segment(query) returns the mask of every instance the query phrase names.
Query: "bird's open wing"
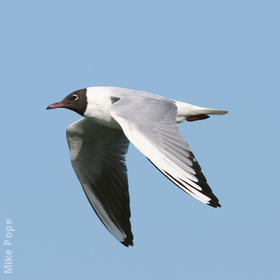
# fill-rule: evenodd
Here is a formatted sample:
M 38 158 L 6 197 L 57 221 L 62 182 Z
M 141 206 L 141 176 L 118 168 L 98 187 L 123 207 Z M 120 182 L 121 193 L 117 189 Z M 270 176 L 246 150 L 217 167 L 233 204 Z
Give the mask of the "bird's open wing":
M 139 96 L 133 96 L 122 98 L 111 106 L 111 113 L 115 120 L 119 123 L 128 139 L 168 178 L 180 188 L 189 194 L 202 202 L 214 207 L 219 207 L 220 205 L 218 200 L 208 185 L 199 165 L 190 149 L 188 144 L 184 140 L 179 133 L 176 122 L 177 106 L 171 101 L 165 100 L 158 100 L 147 97 Z
M 100 219 L 108 230 L 121 242 L 126 246 L 133 245 L 133 236 L 131 232 L 129 198 L 127 174 L 127 170 L 125 162 L 125 155 L 128 149 L 129 142 L 121 129 L 113 129 L 106 127 L 84 118 L 70 125 L 67 129 L 67 139 L 70 151 L 72 165 L 79 180 L 91 205 Z

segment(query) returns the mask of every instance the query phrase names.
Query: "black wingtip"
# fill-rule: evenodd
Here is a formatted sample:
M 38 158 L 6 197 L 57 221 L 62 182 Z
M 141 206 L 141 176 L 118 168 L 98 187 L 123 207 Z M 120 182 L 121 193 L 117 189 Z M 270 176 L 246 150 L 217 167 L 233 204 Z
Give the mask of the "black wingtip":
M 207 204 L 210 206 L 216 208 L 220 208 L 221 206 L 221 204 L 217 201 L 211 201 Z
M 131 246 L 133 246 L 134 245 L 133 240 L 129 240 L 127 239 L 121 242 L 124 246 L 128 247 Z

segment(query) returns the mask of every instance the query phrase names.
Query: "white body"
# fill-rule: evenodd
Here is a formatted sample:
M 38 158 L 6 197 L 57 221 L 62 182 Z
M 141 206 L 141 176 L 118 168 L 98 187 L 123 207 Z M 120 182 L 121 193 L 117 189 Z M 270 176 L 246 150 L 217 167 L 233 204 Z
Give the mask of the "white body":
M 184 121 L 188 117 L 194 117 L 198 115 L 219 114 L 225 114 L 227 111 L 204 108 L 181 102 L 145 92 L 113 87 L 92 87 L 87 89 L 87 106 L 82 119 L 67 127 L 67 138 L 73 167 L 90 203 L 98 216 L 109 231 L 121 242 L 126 246 L 133 245 L 133 236 L 131 231 L 128 184 L 125 157 L 130 142 L 151 161 L 156 168 L 182 190 L 200 201 L 213 207 L 220 207 L 219 201 L 212 191 L 205 178 L 198 163 L 188 145 L 179 133 L 177 123 Z
M 149 97 L 155 99 L 163 100 L 167 100 L 173 102 L 177 107 L 177 114 L 176 121 L 179 123 L 185 121 L 187 116 L 193 116 L 202 114 L 213 115 L 220 115 L 228 113 L 225 110 L 211 109 L 197 106 L 183 102 L 167 98 L 154 94 L 142 91 L 133 90 L 124 88 L 112 87 L 88 87 L 87 90 L 87 97 L 88 105 L 84 115 L 87 118 L 93 118 L 97 122 L 106 126 L 121 129 L 120 125 L 117 123 L 111 115 L 110 111 L 112 103 L 112 97 L 120 98 L 125 96 L 138 95 Z

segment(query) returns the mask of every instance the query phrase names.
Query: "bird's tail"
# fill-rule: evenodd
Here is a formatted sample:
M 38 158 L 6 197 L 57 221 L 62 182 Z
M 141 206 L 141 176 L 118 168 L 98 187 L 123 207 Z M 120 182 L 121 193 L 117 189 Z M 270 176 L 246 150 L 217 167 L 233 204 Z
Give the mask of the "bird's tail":
M 176 101 L 177 109 L 178 107 L 177 118 L 177 122 L 181 122 L 185 120 L 192 121 L 205 119 L 210 117 L 207 115 L 223 115 L 229 112 L 225 110 L 215 109 L 213 109 L 201 107 L 186 103 Z

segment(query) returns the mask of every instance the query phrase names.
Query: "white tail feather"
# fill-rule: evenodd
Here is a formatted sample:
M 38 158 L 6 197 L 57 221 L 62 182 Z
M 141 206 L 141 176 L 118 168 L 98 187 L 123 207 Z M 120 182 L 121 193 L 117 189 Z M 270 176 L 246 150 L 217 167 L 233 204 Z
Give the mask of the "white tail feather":
M 223 115 L 229 112 L 225 110 L 215 109 L 213 109 L 201 107 L 186 103 L 182 102 L 176 101 L 177 109 L 178 107 L 177 120 L 179 122 L 184 121 L 186 117 L 200 115 Z

